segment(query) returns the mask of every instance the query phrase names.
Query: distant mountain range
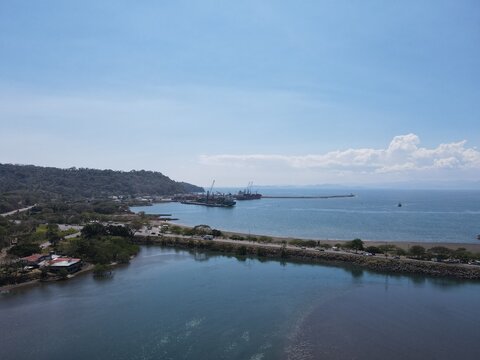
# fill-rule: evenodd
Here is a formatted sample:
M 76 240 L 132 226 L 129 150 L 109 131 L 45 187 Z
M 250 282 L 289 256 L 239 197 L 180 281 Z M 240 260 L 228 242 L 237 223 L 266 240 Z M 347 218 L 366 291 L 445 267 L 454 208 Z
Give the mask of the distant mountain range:
M 260 190 L 267 189 L 289 189 L 304 189 L 347 190 L 352 191 L 358 189 L 392 189 L 415 190 L 480 190 L 480 181 L 444 180 L 446 181 L 414 181 L 392 182 L 377 183 L 357 184 L 323 184 L 301 185 L 257 185 L 253 188 Z M 241 186 L 237 186 L 236 188 L 241 188 Z
M 176 182 L 159 172 L 141 170 L 128 172 L 120 171 L 91 169 L 85 168 L 73 168 L 65 169 L 27 165 L 0 164 L 0 212 L 7 211 L 17 208 L 19 203 L 28 204 L 38 200 L 56 198 L 69 199 L 96 198 L 117 195 L 137 196 L 150 195 L 156 196 L 190 192 L 202 192 L 203 188 L 183 182 Z

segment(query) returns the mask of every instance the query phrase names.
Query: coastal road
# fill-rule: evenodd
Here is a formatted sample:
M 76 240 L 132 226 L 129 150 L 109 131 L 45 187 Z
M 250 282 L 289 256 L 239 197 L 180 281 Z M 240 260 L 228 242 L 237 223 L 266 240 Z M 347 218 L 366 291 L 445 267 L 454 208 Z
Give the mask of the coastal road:
M 274 248 L 281 248 L 284 244 L 272 243 L 261 243 L 249 241 L 242 241 L 230 239 L 215 239 L 211 241 L 222 243 L 243 244 L 250 246 L 258 246 Z M 307 252 L 320 252 L 315 248 L 301 247 L 290 245 L 286 245 L 286 249 L 299 250 L 303 250 Z M 353 255 L 359 256 L 363 256 L 363 254 L 357 254 L 350 252 L 339 250 L 324 249 L 325 252 L 338 253 Z
M 213 242 L 222 243 L 226 243 L 238 245 L 239 244 L 256 247 L 266 247 L 280 249 L 284 244 L 276 243 L 261 243 L 250 241 L 227 239 L 214 238 L 213 240 L 208 240 Z M 163 236 L 172 237 L 176 237 L 189 240 L 201 240 L 203 239 L 199 236 L 177 235 L 173 234 L 163 234 Z M 307 252 L 320 252 L 315 248 L 301 247 L 290 245 L 286 245 L 286 249 L 299 250 L 303 250 Z M 357 256 L 365 256 L 362 254 L 358 254 L 351 252 L 340 250 L 325 249 L 325 252 L 345 254 Z M 137 231 L 134 236 L 160 236 L 155 232 L 148 231 L 142 230 L 144 231 Z
M 283 247 L 283 244 L 273 243 L 259 243 L 247 241 L 243 241 L 228 239 L 215 239 L 211 241 L 222 243 L 230 243 L 235 244 L 244 243 L 249 246 L 279 248 Z M 356 253 L 352 251 L 325 249 L 325 253 L 345 254 L 354 257 L 362 257 L 367 256 L 363 253 Z M 394 261 L 407 262 L 423 263 L 428 264 L 433 262 L 426 260 L 419 260 L 407 258 L 402 256 Z M 305 252 L 321 252 L 316 248 L 301 247 L 288 245 L 286 247 L 287 249 L 302 250 Z M 458 263 L 451 264 L 443 263 L 444 264 L 458 267 L 473 268 L 471 267 L 477 268 L 479 265 Z M 384 258 L 393 259 L 392 256 L 385 257 L 382 253 L 377 255 L 370 255 L 367 257 L 374 258 Z
M 241 244 L 246 246 L 275 248 L 277 249 L 281 248 L 284 244 L 274 243 L 262 243 L 229 239 L 224 239 L 216 238 L 210 241 L 220 243 L 234 244 L 236 245 Z M 316 248 L 301 247 L 289 245 L 285 248 L 295 250 L 302 250 L 305 252 L 314 253 L 321 252 L 347 255 L 353 257 L 365 257 L 365 253 L 358 253 L 337 249 L 338 250 L 329 249 L 325 249 L 325 251 L 321 251 Z M 423 263 L 428 264 L 432 261 L 411 259 L 402 256 L 394 261 L 407 262 Z M 164 236 L 171 237 L 176 237 L 185 239 L 200 240 L 203 238 L 197 236 L 191 236 L 168 234 L 164 234 Z M 463 264 L 445 264 L 453 266 L 470 268 L 473 267 L 477 268 L 479 265 Z M 159 236 L 156 234 L 154 235 L 148 232 L 138 232 L 134 234 L 137 236 Z M 371 258 L 384 258 L 384 255 L 370 255 Z M 390 255 L 387 259 L 393 259 Z

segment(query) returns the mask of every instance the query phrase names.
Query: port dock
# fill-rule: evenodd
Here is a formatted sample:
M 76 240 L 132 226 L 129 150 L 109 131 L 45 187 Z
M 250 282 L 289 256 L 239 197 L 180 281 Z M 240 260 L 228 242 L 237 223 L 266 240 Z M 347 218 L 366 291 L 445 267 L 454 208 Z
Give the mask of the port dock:
M 342 198 L 348 198 L 355 197 L 355 195 L 353 194 L 346 194 L 344 195 L 335 195 L 315 196 L 277 196 L 263 195 L 262 198 L 279 199 L 321 199 Z

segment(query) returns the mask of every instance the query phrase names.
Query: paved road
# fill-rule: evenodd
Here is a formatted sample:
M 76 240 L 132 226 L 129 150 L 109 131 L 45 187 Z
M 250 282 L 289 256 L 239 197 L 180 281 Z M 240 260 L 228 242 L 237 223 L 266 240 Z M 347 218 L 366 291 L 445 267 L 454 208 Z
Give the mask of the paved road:
M 284 244 L 274 243 L 262 243 L 247 241 L 242 241 L 230 239 L 224 239 L 216 238 L 211 241 L 221 243 L 241 244 L 251 246 L 257 247 L 261 246 L 262 247 L 281 248 Z M 339 249 L 335 250 L 331 249 L 325 249 L 325 253 L 332 253 L 349 255 L 353 257 L 362 257 L 366 254 L 352 252 Z M 287 249 L 302 250 L 306 252 L 320 252 L 317 248 L 300 247 L 291 245 L 286 246 Z M 402 256 L 400 259 L 394 259 L 397 261 L 424 263 L 426 264 L 431 263 L 431 261 L 425 260 L 416 260 L 407 258 Z M 164 234 L 165 236 L 172 237 L 177 237 L 187 239 L 195 239 L 199 240 L 202 237 L 196 236 L 190 236 L 170 234 Z M 467 267 L 478 267 L 478 265 L 464 264 L 457 263 L 455 264 L 447 264 L 447 265 Z M 153 235 L 147 231 L 148 232 L 136 232 L 135 235 L 138 236 L 158 236 L 157 234 Z M 374 258 L 384 258 L 384 255 L 380 254 L 376 256 L 371 256 Z M 390 255 L 387 259 L 393 259 Z
M 22 212 L 27 211 L 36 206 L 38 204 L 34 204 L 34 205 L 20 209 L 19 209 L 9 212 L 1 214 L 0 215 L 0 216 L 4 217 L 16 214 Z
M 238 245 L 239 244 L 250 246 L 258 247 L 258 246 L 274 248 L 281 248 L 284 244 L 276 243 L 260 243 L 251 241 L 227 239 L 214 238 L 214 239 L 209 241 L 221 243 L 229 243 Z M 170 237 L 176 237 L 186 239 L 200 240 L 203 239 L 199 236 L 193 236 L 170 234 L 163 234 L 163 236 Z M 300 247 L 291 245 L 287 245 L 286 248 L 289 249 L 299 250 L 302 249 L 307 252 L 316 252 L 320 251 L 316 248 Z M 162 236 L 155 232 L 144 230 L 142 231 L 135 232 L 135 236 Z M 340 253 L 358 256 L 363 256 L 363 254 L 357 254 L 350 252 L 339 250 L 325 249 L 325 252 Z

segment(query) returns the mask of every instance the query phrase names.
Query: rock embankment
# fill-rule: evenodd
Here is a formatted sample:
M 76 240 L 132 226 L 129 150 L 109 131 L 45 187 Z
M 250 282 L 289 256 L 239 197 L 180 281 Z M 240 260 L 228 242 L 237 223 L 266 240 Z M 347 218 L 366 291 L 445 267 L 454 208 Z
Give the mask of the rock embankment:
M 459 264 L 451 264 L 439 263 L 409 259 L 396 259 L 377 256 L 363 256 L 355 254 L 326 251 L 317 251 L 313 249 L 305 249 L 277 246 L 267 244 L 251 243 L 239 241 L 205 240 L 171 236 L 161 237 L 136 237 L 136 243 L 141 244 L 156 244 L 181 248 L 214 251 L 244 256 L 256 256 L 260 258 L 271 258 L 286 261 L 297 261 L 311 263 L 350 264 L 358 266 L 368 270 L 387 273 L 410 274 L 461 279 L 480 280 L 480 266 L 474 266 Z

